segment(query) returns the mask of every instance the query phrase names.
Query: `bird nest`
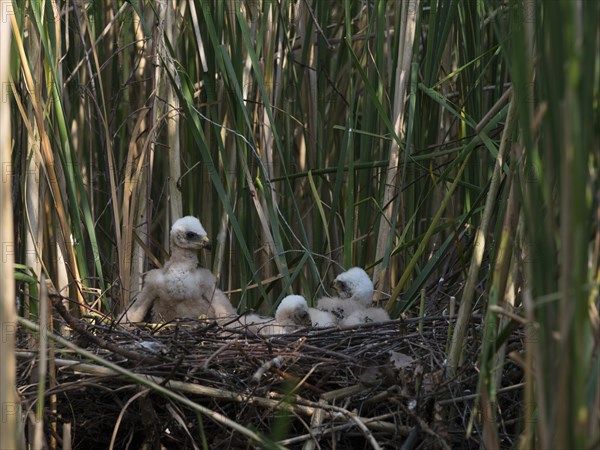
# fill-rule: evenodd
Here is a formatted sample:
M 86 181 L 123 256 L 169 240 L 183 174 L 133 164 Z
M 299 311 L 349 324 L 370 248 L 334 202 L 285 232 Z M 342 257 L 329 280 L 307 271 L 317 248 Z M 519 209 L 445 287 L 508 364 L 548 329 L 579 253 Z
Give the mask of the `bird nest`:
M 64 326 L 73 335 L 67 340 L 59 340 L 53 347 L 44 408 L 45 436 L 62 448 L 62 439 L 71 439 L 72 448 L 165 448 L 169 449 L 282 447 L 293 448 L 478 448 L 477 419 L 470 437 L 465 438 L 465 429 L 471 417 L 476 389 L 475 355 L 478 351 L 476 339 L 470 339 L 465 350 L 465 368 L 459 382 L 446 382 L 445 364 L 449 319 L 441 316 L 424 320 L 399 320 L 340 329 L 305 329 L 292 334 L 264 337 L 240 328 L 232 330 L 209 320 L 183 320 L 158 326 L 137 326 L 125 328 L 68 318 Z M 19 343 L 18 383 L 24 411 L 34 411 L 38 399 L 35 363 L 39 354 L 31 350 L 31 336 L 21 329 Z M 520 393 L 508 389 L 499 396 L 502 407 L 518 415 Z M 510 425 L 506 425 L 506 436 L 512 435 Z M 70 429 L 70 437 L 65 437 L 65 429 Z

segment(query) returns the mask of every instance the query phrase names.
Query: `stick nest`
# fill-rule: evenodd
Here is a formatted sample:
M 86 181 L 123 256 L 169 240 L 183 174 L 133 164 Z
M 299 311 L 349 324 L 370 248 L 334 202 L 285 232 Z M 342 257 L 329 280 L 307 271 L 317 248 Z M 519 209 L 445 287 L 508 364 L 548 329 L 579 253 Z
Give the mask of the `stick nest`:
M 253 334 L 244 329 L 228 330 L 210 320 L 186 320 L 160 326 L 140 326 L 124 328 L 79 320 L 76 330 L 63 324 L 63 330 L 73 331 L 69 340 L 101 357 L 183 396 L 211 411 L 201 414 L 184 404 L 97 363 L 83 359 L 78 353 L 55 344 L 51 354 L 44 409 L 45 435 L 62 449 L 65 424 L 70 424 L 73 449 L 118 448 L 224 448 L 239 449 L 263 446 L 220 421 L 221 415 L 275 443 L 290 448 L 358 448 L 478 448 L 480 418 L 474 409 L 477 377 L 475 358 L 480 349 L 477 326 L 473 325 L 466 348 L 462 374 L 454 381 L 446 381 L 445 364 L 449 321 L 443 317 L 426 319 L 419 334 L 417 320 L 394 321 L 342 329 L 307 329 L 291 334 L 266 337 Z M 33 352 L 31 335 L 20 329 L 18 378 L 19 392 L 31 420 L 37 400 L 37 353 Z M 509 447 L 515 432 L 507 418 L 517 419 L 520 412 L 521 390 L 509 388 L 499 394 L 499 404 L 503 410 L 505 443 Z M 506 363 L 503 375 L 503 387 L 519 383 L 522 375 L 516 365 Z M 517 331 L 510 340 L 509 347 L 522 348 L 522 337 Z M 465 430 L 472 418 L 474 430 L 467 439 Z

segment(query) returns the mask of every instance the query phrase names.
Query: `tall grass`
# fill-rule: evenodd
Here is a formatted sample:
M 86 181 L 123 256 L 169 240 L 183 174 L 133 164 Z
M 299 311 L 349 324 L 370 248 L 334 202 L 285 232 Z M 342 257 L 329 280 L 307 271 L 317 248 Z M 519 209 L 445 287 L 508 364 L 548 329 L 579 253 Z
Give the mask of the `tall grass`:
M 227 0 L 54 2 L 26 0 L 9 4 L 13 36 L 10 52 L 10 91 L 1 105 L 12 114 L 12 164 L 15 210 L 16 260 L 27 265 L 37 278 L 43 271 L 58 289 L 65 291 L 80 314 L 113 315 L 125 307 L 141 287 L 139 275 L 166 258 L 170 223 L 184 213 L 198 216 L 215 242 L 212 253 L 202 255 L 201 264 L 212 269 L 241 312 L 250 307 L 272 312 L 281 298 L 292 291 L 315 301 L 340 269 L 356 265 L 368 268 L 391 315 L 417 314 L 416 302 L 425 291 L 426 311 L 440 313 L 455 295 L 461 304 L 449 352 L 449 380 L 465 375 L 461 355 L 473 310 L 482 311 L 479 404 L 486 447 L 499 447 L 496 393 L 501 368 L 507 361 L 506 337 L 523 321 L 529 334 L 524 356 L 507 355 L 522 364 L 525 376 L 522 448 L 588 447 L 599 440 L 598 337 L 599 228 L 598 203 L 599 5 L 595 2 L 443 1 L 335 2 Z M 27 311 L 37 312 L 37 303 L 25 301 L 26 284 L 18 293 Z
M 12 142 L 10 105 L 3 100 L 0 104 L 0 163 L 3 170 L 3 178 L 0 182 L 0 242 L 2 246 L 2 260 L 0 264 L 0 352 L 3 360 L 0 370 L 0 400 L 2 433 L 0 433 L 0 448 L 12 449 L 17 447 L 17 424 L 19 415 L 16 392 L 16 369 L 15 346 L 16 323 L 15 292 L 15 280 L 13 276 L 14 254 L 12 188 L 11 169 L 11 156 Z M 0 20 L 0 85 L 5 89 L 8 84 L 10 72 L 10 44 L 11 40 L 9 20 Z M 0 10 L 4 11 L 10 6 L 10 2 L 3 0 L 0 3 Z

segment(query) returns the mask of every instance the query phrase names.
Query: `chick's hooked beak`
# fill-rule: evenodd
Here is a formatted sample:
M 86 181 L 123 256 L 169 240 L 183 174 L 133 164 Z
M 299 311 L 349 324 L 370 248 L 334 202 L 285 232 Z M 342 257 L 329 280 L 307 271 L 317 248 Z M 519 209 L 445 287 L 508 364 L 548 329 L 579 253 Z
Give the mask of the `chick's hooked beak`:
M 202 247 L 203 248 L 209 251 L 212 249 L 212 245 L 210 240 L 207 236 L 203 236 L 201 245 Z
M 344 290 L 342 289 L 344 288 L 342 284 L 336 279 L 335 279 L 331 282 L 330 287 L 331 289 L 335 290 L 335 292 L 339 293 Z
M 310 316 L 311 315 L 307 315 L 304 319 L 303 317 L 302 325 L 306 327 L 308 327 L 312 326 L 312 322 Z
M 352 296 L 352 292 L 350 287 L 346 284 L 346 282 L 335 279 L 331 284 L 331 288 L 334 289 L 338 296 L 342 298 L 349 298 Z
M 299 321 L 302 326 L 306 327 L 310 327 L 312 324 L 312 322 L 310 316 L 308 312 L 302 311 L 304 312 L 300 313 Z

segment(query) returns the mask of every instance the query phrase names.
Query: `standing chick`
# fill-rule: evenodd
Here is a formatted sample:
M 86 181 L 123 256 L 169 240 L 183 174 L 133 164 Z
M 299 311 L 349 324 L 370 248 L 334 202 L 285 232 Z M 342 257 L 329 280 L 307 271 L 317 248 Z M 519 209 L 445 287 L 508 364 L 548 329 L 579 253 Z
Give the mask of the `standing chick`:
M 212 273 L 206 269 L 198 267 L 197 252 L 203 248 L 210 248 L 210 242 L 202 225 L 196 217 L 188 216 L 176 220 L 170 231 L 171 257 L 162 268 L 149 271 L 145 279 L 144 287 L 133 304 L 119 321 L 141 322 L 150 310 L 153 322 L 170 321 L 176 318 L 205 316 L 219 318 L 236 314 L 235 310 L 228 299 L 221 290 L 216 287 L 216 279 Z

